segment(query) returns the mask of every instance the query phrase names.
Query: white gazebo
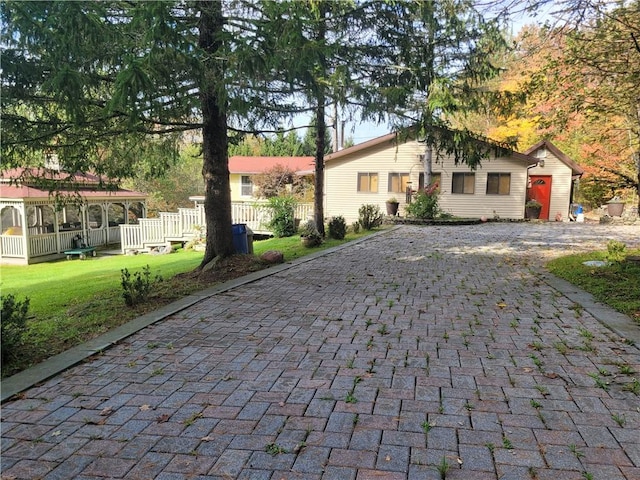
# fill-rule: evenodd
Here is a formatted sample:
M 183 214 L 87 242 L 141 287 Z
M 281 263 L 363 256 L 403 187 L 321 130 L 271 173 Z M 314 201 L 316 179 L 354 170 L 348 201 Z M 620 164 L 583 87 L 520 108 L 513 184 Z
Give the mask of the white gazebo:
M 8 170 L 0 174 L 0 262 L 7 264 L 30 264 L 64 257 L 63 251 L 73 248 L 78 241 L 95 247 L 113 245 L 118 249 L 121 239 L 121 225 L 138 223 L 138 219 L 146 217 L 146 194 L 116 187 L 106 179 L 92 174 L 71 174 L 52 169 L 32 168 Z

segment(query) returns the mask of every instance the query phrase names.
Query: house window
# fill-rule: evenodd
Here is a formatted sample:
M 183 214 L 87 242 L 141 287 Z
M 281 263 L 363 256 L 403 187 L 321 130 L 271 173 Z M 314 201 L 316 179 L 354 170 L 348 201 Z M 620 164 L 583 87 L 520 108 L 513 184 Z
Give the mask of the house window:
M 437 183 L 440 188 L 441 184 L 441 173 L 439 172 L 432 172 L 431 176 L 431 180 L 430 184 L 433 185 L 433 184 Z M 418 189 L 422 191 L 425 187 L 424 182 L 424 172 L 419 173 L 419 182 Z
M 474 194 L 475 190 L 475 173 L 453 172 L 452 189 L 452 194 Z
M 488 173 L 487 179 L 487 183 L 486 194 L 501 195 L 510 195 L 510 185 L 511 173 Z
M 252 196 L 253 190 L 253 184 L 251 180 L 250 176 L 243 176 L 245 175 L 241 176 L 241 195 L 244 196 Z
M 407 184 L 409 183 L 409 173 L 397 173 L 393 172 L 389 173 L 388 180 L 388 192 L 393 193 L 406 193 Z
M 369 192 L 376 193 L 378 190 L 378 173 L 358 173 L 358 192 Z

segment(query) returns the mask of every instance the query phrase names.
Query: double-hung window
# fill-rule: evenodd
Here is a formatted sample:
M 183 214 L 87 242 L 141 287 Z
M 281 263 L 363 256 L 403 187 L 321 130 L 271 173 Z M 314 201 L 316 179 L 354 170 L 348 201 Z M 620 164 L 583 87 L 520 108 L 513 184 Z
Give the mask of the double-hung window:
M 488 173 L 487 178 L 487 182 L 486 195 L 510 195 L 510 187 L 511 173 Z
M 409 173 L 400 173 L 392 172 L 388 174 L 388 193 L 405 193 L 409 182 Z
M 378 193 L 378 174 L 370 172 L 362 172 L 358 174 L 358 180 L 357 191 L 359 192 Z
M 244 175 L 242 176 L 241 177 L 241 195 L 244 196 L 252 196 L 253 192 L 253 184 L 249 175 Z
M 475 190 L 475 173 L 459 172 L 453 172 L 452 183 L 452 194 L 474 194 Z

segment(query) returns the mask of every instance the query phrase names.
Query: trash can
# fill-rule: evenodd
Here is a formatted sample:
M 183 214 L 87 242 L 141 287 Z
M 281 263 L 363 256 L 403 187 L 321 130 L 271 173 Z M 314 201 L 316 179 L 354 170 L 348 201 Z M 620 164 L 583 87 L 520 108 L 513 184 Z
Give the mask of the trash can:
M 576 222 L 581 223 L 585 222 L 584 221 L 584 214 L 582 205 L 578 204 L 576 210 Z
M 232 224 L 233 243 L 235 251 L 235 253 L 242 254 L 248 254 L 247 228 L 245 224 Z

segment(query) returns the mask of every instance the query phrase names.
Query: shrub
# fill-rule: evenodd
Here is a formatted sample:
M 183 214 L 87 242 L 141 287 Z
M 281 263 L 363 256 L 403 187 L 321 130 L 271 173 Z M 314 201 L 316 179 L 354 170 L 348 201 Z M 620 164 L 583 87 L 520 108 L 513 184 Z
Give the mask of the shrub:
M 607 261 L 614 263 L 620 263 L 625 260 L 626 256 L 626 245 L 622 242 L 615 240 L 610 240 L 607 244 Z
M 381 225 L 383 221 L 383 216 L 378 205 L 366 204 L 360 207 L 359 212 L 359 223 L 362 228 L 366 230 L 371 230 Z
M 406 211 L 408 215 L 422 219 L 432 219 L 437 217 L 440 213 L 438 205 L 438 184 L 436 183 L 429 186 L 416 194 L 412 202 L 406 206 Z
M 131 274 L 126 268 L 121 270 L 121 284 L 123 291 L 123 297 L 127 306 L 134 306 L 146 300 L 151 290 L 152 284 L 162 280 L 161 276 L 156 276 L 152 282 L 151 275 L 151 271 L 149 265 L 146 265 L 141 272 L 134 272 L 133 279 Z
M 20 345 L 23 335 L 27 328 L 26 323 L 30 300 L 27 296 L 23 301 L 17 301 L 13 295 L 9 294 L 10 295 L 0 296 L 0 336 L 1 340 L 0 344 L 2 361 L 4 362 L 15 356 L 16 350 Z
M 360 230 L 360 223 L 357 221 L 356 221 L 352 223 L 352 229 L 353 233 L 358 234 Z
M 344 217 L 340 216 L 335 216 L 330 219 L 328 226 L 329 228 L 329 236 L 334 239 L 341 240 L 345 238 L 346 234 L 346 228 L 347 230 L 346 223 Z
M 322 237 L 318 230 L 314 221 L 309 219 L 300 229 L 300 234 L 304 241 L 304 245 L 311 247 L 320 245 L 322 242 Z
M 269 198 L 267 206 L 272 212 L 272 218 L 268 225 L 269 229 L 273 232 L 276 237 L 288 237 L 292 236 L 296 233 L 295 220 L 295 210 L 297 203 L 296 199 L 291 196 L 282 196 Z

